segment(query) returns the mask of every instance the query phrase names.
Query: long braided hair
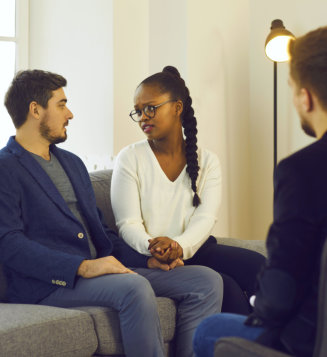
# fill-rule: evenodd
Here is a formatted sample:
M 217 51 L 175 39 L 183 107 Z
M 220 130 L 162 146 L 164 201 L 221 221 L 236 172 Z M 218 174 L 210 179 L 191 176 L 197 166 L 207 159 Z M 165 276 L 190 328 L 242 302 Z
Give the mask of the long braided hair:
M 162 93 L 170 93 L 171 99 L 183 101 L 183 111 L 181 117 L 185 138 L 185 151 L 187 167 L 186 170 L 191 180 L 191 186 L 194 193 L 193 200 L 193 206 L 196 207 L 200 204 L 200 199 L 197 193 L 197 187 L 196 183 L 199 170 L 197 148 L 197 123 L 192 106 L 192 100 L 188 89 L 185 84 L 185 82 L 181 77 L 177 69 L 171 66 L 166 66 L 162 71 L 151 76 L 142 81 L 140 84 L 151 85 L 156 85 Z

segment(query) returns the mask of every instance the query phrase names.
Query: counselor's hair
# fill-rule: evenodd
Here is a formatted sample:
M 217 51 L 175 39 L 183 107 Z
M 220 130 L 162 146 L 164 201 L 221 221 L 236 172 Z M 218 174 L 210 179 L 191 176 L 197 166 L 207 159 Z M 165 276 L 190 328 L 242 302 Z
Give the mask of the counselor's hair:
M 183 103 L 183 111 L 181 117 L 183 129 L 184 127 L 186 160 L 187 166 L 186 170 L 191 180 L 191 186 L 194 193 L 193 200 L 193 206 L 197 207 L 200 203 L 200 199 L 198 195 L 196 182 L 198 177 L 199 167 L 198 163 L 197 144 L 197 123 L 192 106 L 192 99 L 183 79 L 181 77 L 177 69 L 171 66 L 166 66 L 162 71 L 151 76 L 142 81 L 140 84 L 151 85 L 156 85 L 162 93 L 170 93 L 171 100 L 181 100 Z
M 47 108 L 48 102 L 51 97 L 53 91 L 66 86 L 67 82 L 65 78 L 57 74 L 41 70 L 25 70 L 17 73 L 12 82 L 6 94 L 4 103 L 8 112 L 12 119 L 14 125 L 17 129 L 23 125 L 26 121 L 30 103 L 34 101 L 36 102 L 44 108 Z
M 322 27 L 310 32 L 303 36 L 290 41 L 289 46 L 289 52 L 291 57 L 290 62 L 290 75 L 300 88 L 307 88 L 313 92 L 317 97 L 322 107 L 327 111 L 327 31 L 327 27 Z

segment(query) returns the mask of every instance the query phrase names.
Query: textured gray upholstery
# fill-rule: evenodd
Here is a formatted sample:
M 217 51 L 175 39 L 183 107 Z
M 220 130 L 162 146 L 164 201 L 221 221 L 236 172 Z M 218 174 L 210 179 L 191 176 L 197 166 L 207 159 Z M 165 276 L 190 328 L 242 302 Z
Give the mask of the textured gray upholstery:
M 101 307 L 83 307 L 78 309 L 86 312 L 93 318 L 96 333 L 98 337 L 99 344 L 96 353 L 99 355 L 116 355 L 123 354 L 123 345 L 122 345 L 118 314 L 114 309 Z M 171 299 L 160 297 L 157 299 L 158 307 L 164 342 L 169 342 L 173 339 L 175 331 L 176 311 L 175 303 Z
M 90 173 L 90 176 L 94 190 L 96 198 L 97 206 L 101 211 L 103 215 L 105 222 L 109 228 L 117 232 L 117 228 L 115 223 L 115 219 L 113 213 L 110 198 L 110 190 L 112 174 L 112 170 L 103 170 Z
M 33 356 L 44 357 L 57 357 L 61 356 L 70 357 L 82 357 L 91 356 L 95 351 L 98 344 L 96 335 L 93 326 L 92 318 L 86 312 L 36 305 L 10 304 L 0 304 L 1 317 L 0 328 L 0 357 L 29 357 Z

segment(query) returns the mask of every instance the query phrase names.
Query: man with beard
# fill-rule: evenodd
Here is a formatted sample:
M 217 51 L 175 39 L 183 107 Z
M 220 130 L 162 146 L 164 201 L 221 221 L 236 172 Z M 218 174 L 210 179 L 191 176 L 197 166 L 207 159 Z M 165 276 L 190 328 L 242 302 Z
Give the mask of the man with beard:
M 222 337 L 235 336 L 257 341 L 263 344 L 299 357 L 309 357 L 313 354 L 317 325 L 318 288 L 322 248 L 327 236 L 327 64 L 327 27 L 322 27 L 292 41 L 289 46 L 290 57 L 290 69 L 289 82 L 292 92 L 294 105 L 299 115 L 302 128 L 307 135 L 317 137 L 317 141 L 281 161 L 278 165 L 274 177 L 274 218 L 267 237 L 267 245 L 268 257 L 266 266 L 259 277 L 253 313 L 248 317 L 238 315 L 220 314 L 207 319 L 198 327 L 194 340 L 195 352 L 198 357 L 213 357 L 215 341 Z
M 95 197 L 87 170 L 81 160 L 75 155 L 54 145 L 67 139 L 66 127 L 73 116 L 67 105 L 67 99 L 63 89 L 67 82 L 62 76 L 39 70 L 18 72 L 6 95 L 5 104 L 16 128 L 16 136 L 9 139 L 7 146 L 0 151 L 0 260 L 3 264 L 8 284 L 7 297 L 10 302 L 39 304 L 62 307 L 95 306 L 111 307 L 118 310 L 125 356 L 165 356 L 155 296 L 175 297 L 179 304 L 177 322 L 176 346 L 178 356 L 192 357 L 192 336 L 196 326 L 205 317 L 220 311 L 222 296 L 222 281 L 220 275 L 207 267 L 185 267 L 179 258 L 169 265 L 161 263 L 154 258 L 141 255 L 128 246 L 102 223 L 101 215 L 96 206 Z

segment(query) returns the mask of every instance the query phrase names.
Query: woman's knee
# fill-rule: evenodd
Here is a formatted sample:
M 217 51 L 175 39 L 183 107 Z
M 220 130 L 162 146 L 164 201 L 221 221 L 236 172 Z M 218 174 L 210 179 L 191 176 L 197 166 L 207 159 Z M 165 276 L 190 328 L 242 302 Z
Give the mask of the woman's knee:
M 223 292 L 223 281 L 221 275 L 215 271 L 210 268 L 203 266 L 189 266 L 190 270 L 189 274 L 195 279 L 192 284 L 192 288 L 194 292 L 198 292 L 206 295 L 207 296 L 212 296 L 218 300 L 222 300 Z

